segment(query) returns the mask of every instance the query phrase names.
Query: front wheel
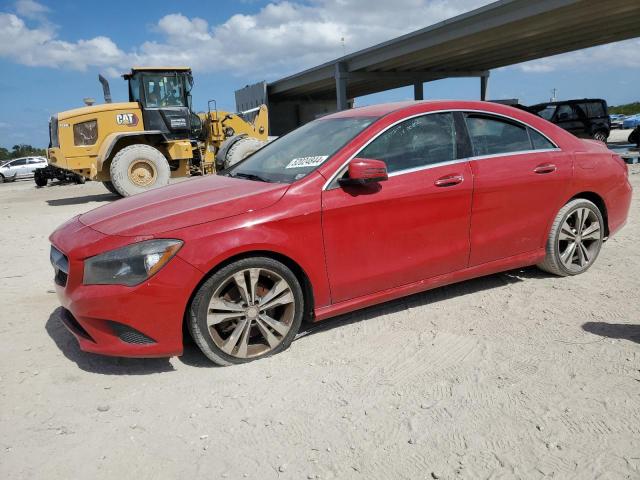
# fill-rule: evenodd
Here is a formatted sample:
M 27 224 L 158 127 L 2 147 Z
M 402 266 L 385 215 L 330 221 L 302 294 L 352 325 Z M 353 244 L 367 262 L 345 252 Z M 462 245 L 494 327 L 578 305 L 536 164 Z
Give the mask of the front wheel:
M 113 185 L 114 184 L 110 181 L 106 181 L 102 182 L 105 187 L 109 192 L 114 194 L 120 196 L 120 195 Z
M 552 226 L 546 246 L 546 256 L 543 262 L 537 265 L 543 270 L 556 275 L 563 276 L 575 275 L 585 272 L 595 261 L 602 247 L 604 236 L 604 222 L 602 214 L 595 204 L 585 199 L 575 199 L 566 204 L 558 213 Z
M 124 148 L 115 155 L 110 166 L 110 176 L 113 186 L 120 195 L 125 197 L 167 185 L 170 177 L 170 168 L 167 160 L 161 152 L 152 146 L 143 144 L 136 144 Z
M 299 329 L 304 311 L 304 299 L 299 281 L 287 266 L 271 258 L 257 257 L 240 260 L 226 266 L 214 274 L 198 289 L 191 306 L 188 322 L 190 332 L 195 342 L 207 357 L 218 365 L 228 365 L 244 363 L 278 353 L 288 348 Z
M 34 175 L 34 180 L 36 184 L 38 187 L 42 187 L 46 186 L 48 182 L 48 178 L 37 170 L 36 171 Z

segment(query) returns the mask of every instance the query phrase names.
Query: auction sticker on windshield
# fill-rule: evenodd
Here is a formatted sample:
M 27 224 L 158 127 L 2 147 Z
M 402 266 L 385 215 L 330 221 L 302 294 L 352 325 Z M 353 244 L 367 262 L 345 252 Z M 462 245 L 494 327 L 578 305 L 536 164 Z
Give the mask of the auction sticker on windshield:
M 295 158 L 286 165 L 285 169 L 298 168 L 314 167 L 323 163 L 329 156 L 309 156 L 307 157 L 303 157 Z

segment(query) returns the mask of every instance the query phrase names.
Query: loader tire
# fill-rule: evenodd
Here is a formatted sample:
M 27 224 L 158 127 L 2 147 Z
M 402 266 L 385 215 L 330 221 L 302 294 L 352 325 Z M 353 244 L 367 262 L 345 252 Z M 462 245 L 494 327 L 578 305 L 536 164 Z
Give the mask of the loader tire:
M 113 185 L 114 184 L 110 181 L 106 181 L 102 182 L 105 187 L 109 192 L 114 194 L 120 196 L 120 195 Z
M 167 185 L 170 177 L 170 168 L 167 160 L 161 152 L 154 147 L 144 144 L 135 144 L 124 148 L 115 155 L 110 166 L 110 172 L 111 182 L 117 193 L 124 197 L 130 196 Z
M 267 143 L 250 137 L 242 137 L 234 142 L 232 146 L 227 150 L 223 160 L 223 168 L 226 169 L 236 164 L 264 146 Z
M 34 175 L 34 179 L 35 183 L 38 187 L 42 187 L 46 186 L 48 182 L 48 178 L 43 174 L 38 170 L 35 171 Z

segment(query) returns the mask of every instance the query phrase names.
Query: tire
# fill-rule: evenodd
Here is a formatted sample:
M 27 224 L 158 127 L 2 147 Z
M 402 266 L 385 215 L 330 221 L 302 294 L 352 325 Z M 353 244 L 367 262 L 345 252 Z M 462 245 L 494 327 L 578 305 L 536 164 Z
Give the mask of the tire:
M 574 199 L 561 208 L 554 221 L 546 245 L 546 256 L 542 263 L 537 265 L 541 270 L 560 276 L 571 276 L 583 273 L 591 267 L 597 258 L 603 243 L 605 224 L 602 214 L 598 207 L 590 201 L 585 199 Z M 579 219 L 583 217 L 582 226 L 578 227 Z
M 236 164 L 264 146 L 267 143 L 250 137 L 241 137 L 227 150 L 222 161 L 222 165 L 224 169 L 228 168 Z
M 303 292 L 299 282 L 291 270 L 282 263 L 268 257 L 254 257 L 237 261 L 218 270 L 197 290 L 189 310 L 188 325 L 192 338 L 205 355 L 214 363 L 221 366 L 245 363 L 282 352 L 289 347 L 300 327 L 305 309 Z M 244 285 L 247 298 L 242 294 L 234 278 L 239 278 Z M 215 323 L 208 327 L 208 318 Z
M 76 184 L 84 184 L 86 183 L 86 179 L 85 177 L 80 175 L 76 175 L 75 179 L 74 180 Z
M 113 185 L 114 184 L 110 181 L 106 181 L 102 182 L 105 187 L 109 192 L 114 194 L 120 196 L 120 195 Z
M 6 181 L 5 177 L 3 176 L 5 175 L 0 174 L 0 183 L 5 183 Z
M 114 188 L 121 196 L 126 197 L 164 186 L 169 183 L 170 173 L 170 167 L 164 155 L 154 147 L 143 144 L 136 144 L 124 148 L 115 155 L 110 166 L 110 177 Z
M 36 171 L 34 175 L 34 180 L 37 186 L 40 187 L 44 187 L 46 186 L 48 182 L 48 178 L 46 176 L 41 174 Z
M 608 132 L 604 130 L 597 130 L 593 135 L 593 139 L 596 140 L 606 143 L 607 140 L 609 136 L 609 132 Z

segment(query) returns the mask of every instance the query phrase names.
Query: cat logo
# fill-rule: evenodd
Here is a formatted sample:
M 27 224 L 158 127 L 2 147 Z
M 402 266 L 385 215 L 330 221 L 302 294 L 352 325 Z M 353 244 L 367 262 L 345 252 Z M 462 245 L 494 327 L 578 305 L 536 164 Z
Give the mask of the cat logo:
M 116 114 L 116 121 L 118 125 L 135 126 L 137 125 L 139 120 L 138 119 L 137 115 L 134 113 L 124 113 L 120 114 Z

